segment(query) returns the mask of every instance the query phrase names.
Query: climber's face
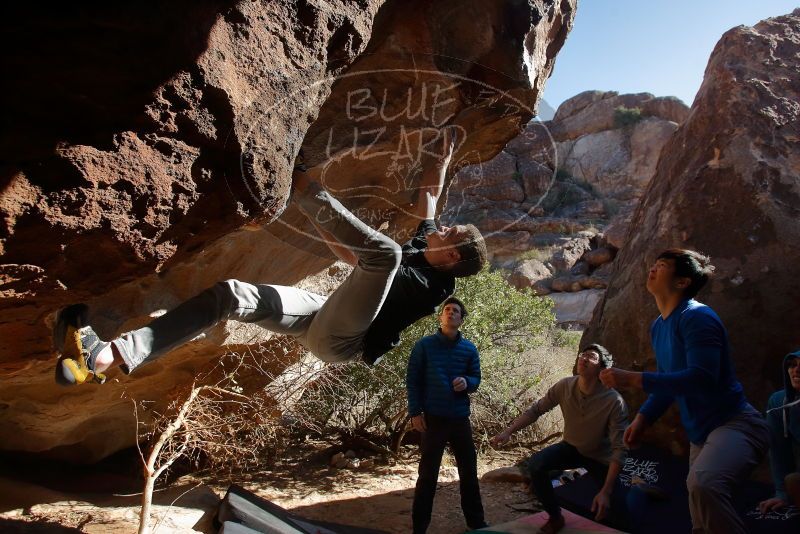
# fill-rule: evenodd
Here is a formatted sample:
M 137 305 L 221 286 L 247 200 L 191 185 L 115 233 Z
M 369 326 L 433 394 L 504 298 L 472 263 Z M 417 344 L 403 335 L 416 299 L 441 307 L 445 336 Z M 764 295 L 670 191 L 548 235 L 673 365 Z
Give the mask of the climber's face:
M 426 253 L 426 257 L 431 265 L 441 267 L 445 267 L 452 266 L 460 260 L 460 254 L 456 247 L 469 238 L 469 234 L 465 226 L 461 225 L 457 225 L 453 227 L 442 226 L 438 231 L 432 233 L 427 236 L 428 247 Z

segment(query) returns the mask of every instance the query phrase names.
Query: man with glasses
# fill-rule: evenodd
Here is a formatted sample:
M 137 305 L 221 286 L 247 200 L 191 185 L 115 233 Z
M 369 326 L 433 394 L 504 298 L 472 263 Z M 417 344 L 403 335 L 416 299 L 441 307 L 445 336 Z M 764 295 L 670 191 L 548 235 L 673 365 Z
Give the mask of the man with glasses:
M 513 433 L 535 422 L 538 418 L 558 405 L 561 409 L 564 420 L 563 440 L 534 454 L 529 461 L 529 472 L 532 489 L 550 517 L 540 531 L 546 534 L 552 534 L 561 530 L 566 524 L 556 499 L 550 476 L 550 471 L 584 467 L 600 488 L 593 500 L 591 509 L 599 522 L 606 517 L 610 505 L 614 482 L 620 471 L 627 453 L 623 443 L 623 436 L 628 420 L 627 407 L 621 395 L 612 389 L 607 389 L 598 381 L 601 370 L 614 366 L 612 355 L 602 345 L 592 344 L 585 348 L 578 356 L 573 372 L 575 376 L 564 378 L 552 386 L 545 395 L 519 416 L 501 433 L 491 439 L 491 443 L 495 446 L 507 443 Z

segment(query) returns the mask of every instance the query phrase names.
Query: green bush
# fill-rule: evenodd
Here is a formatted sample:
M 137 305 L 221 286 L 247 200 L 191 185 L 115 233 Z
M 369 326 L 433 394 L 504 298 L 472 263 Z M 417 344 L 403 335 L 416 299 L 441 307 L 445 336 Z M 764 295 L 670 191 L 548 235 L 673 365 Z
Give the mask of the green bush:
M 553 344 L 556 346 L 566 348 L 572 352 L 577 354 L 582 336 L 583 332 L 582 330 L 566 330 L 559 328 L 555 330 L 553 337 Z
M 478 431 L 486 435 L 500 431 L 531 399 L 524 394 L 540 381 L 538 362 L 532 361 L 531 351 L 552 345 L 573 344 L 561 335 L 555 323 L 551 300 L 535 296 L 530 290 L 520 291 L 508 284 L 499 272 L 492 272 L 487 269 L 475 276 L 458 280 L 456 296 L 464 302 L 469 314 L 462 328 L 463 335 L 474 343 L 480 352 L 483 379 L 478 392 L 472 396 L 473 423 Z M 436 331 L 438 323 L 434 315 L 420 320 L 404 332 L 399 346 L 385 356 L 380 364 L 371 368 L 361 363 L 353 363 L 328 366 L 312 387 L 308 387 L 294 410 L 299 421 L 315 431 L 334 430 L 369 434 L 397 445 L 404 431 L 407 414 L 405 379 L 408 356 L 417 340 Z
M 559 249 L 556 245 L 551 245 L 538 248 L 536 247 L 530 249 L 517 255 L 515 260 L 518 262 L 533 259 L 543 262 L 550 261 L 555 251 Z
M 620 128 L 634 125 L 643 119 L 641 108 L 636 107 L 632 108 L 628 108 L 623 106 L 620 106 L 615 109 L 614 118 L 615 127 Z

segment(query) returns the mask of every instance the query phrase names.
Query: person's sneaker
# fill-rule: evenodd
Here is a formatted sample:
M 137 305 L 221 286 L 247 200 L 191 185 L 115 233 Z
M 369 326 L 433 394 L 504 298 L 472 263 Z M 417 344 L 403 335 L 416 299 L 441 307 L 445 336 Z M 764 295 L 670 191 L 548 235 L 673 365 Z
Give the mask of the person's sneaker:
M 80 326 L 84 321 L 86 310 L 85 305 L 76 305 L 64 309 L 59 313 L 54 330 L 54 340 L 56 347 L 60 354 L 55 371 L 56 382 L 66 386 L 82 384 L 90 380 L 103 384 L 106 379 L 105 375 L 94 370 L 97 357 L 110 343 L 101 340 L 90 326 Z

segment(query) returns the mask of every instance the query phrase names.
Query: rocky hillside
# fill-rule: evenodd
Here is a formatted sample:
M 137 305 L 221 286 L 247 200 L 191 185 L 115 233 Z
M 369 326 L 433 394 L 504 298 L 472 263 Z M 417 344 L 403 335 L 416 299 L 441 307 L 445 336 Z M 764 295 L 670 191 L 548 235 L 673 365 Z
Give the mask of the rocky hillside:
M 318 291 L 332 288 L 324 269 L 333 262 L 322 244 L 311 239 L 295 209 L 284 210 L 290 187 L 290 167 L 301 145 L 333 191 L 362 218 L 401 239 L 417 224 L 406 212 L 419 176 L 419 155 L 443 124 L 456 124 L 463 132 L 458 158 L 474 163 L 490 159 L 529 121 L 575 15 L 575 0 L 518 2 L 488 0 L 334 0 L 178 2 L 161 5 L 70 6 L 44 11 L 20 3 L 7 9 L 1 25 L 10 76 L 2 84 L 5 127 L 0 147 L 0 264 L 0 448 L 44 452 L 87 462 L 134 443 L 134 423 L 130 399 L 152 399 L 158 411 L 177 385 L 190 383 L 199 369 L 218 355 L 224 342 L 247 349 L 265 338 L 219 328 L 132 377 L 112 373 L 110 384 L 65 390 L 54 386 L 50 329 L 57 310 L 68 303 L 88 302 L 92 322 L 106 339 L 136 326 L 217 281 L 230 277 L 292 285 L 320 272 Z
M 491 161 L 475 165 L 463 165 L 451 186 L 443 219 L 452 222 L 474 222 L 485 233 L 495 265 L 510 272 L 509 280 L 518 287 L 533 287 L 538 294 L 548 295 L 555 301 L 557 316 L 562 323 L 587 323 L 608 282 L 612 259 L 622 246 L 630 216 L 653 176 L 662 147 L 688 114 L 688 107 L 675 97 L 655 97 L 649 93 L 620 95 L 614 92 L 588 91 L 567 100 L 558 108 L 552 121 L 533 121 Z
M 800 69 L 800 8 L 791 14 L 762 21 L 754 27 L 736 27 L 725 34 L 714 49 L 690 115 L 665 145 L 653 179 L 634 215 L 626 243 L 614 262 L 609 288 L 583 340 L 598 341 L 609 347 L 622 366 L 637 369 L 654 369 L 654 362 L 647 327 L 658 312 L 645 286 L 647 268 L 661 250 L 675 246 L 693 248 L 710 255 L 717 268 L 714 278 L 697 298 L 717 310 L 729 332 L 737 373 L 753 405 L 763 409 L 768 395 L 780 387 L 782 355 L 800 346 L 800 284 L 797 267 L 800 256 L 800 87 L 797 82 Z M 663 436 L 676 445 L 682 441 L 676 426 L 662 427 Z

